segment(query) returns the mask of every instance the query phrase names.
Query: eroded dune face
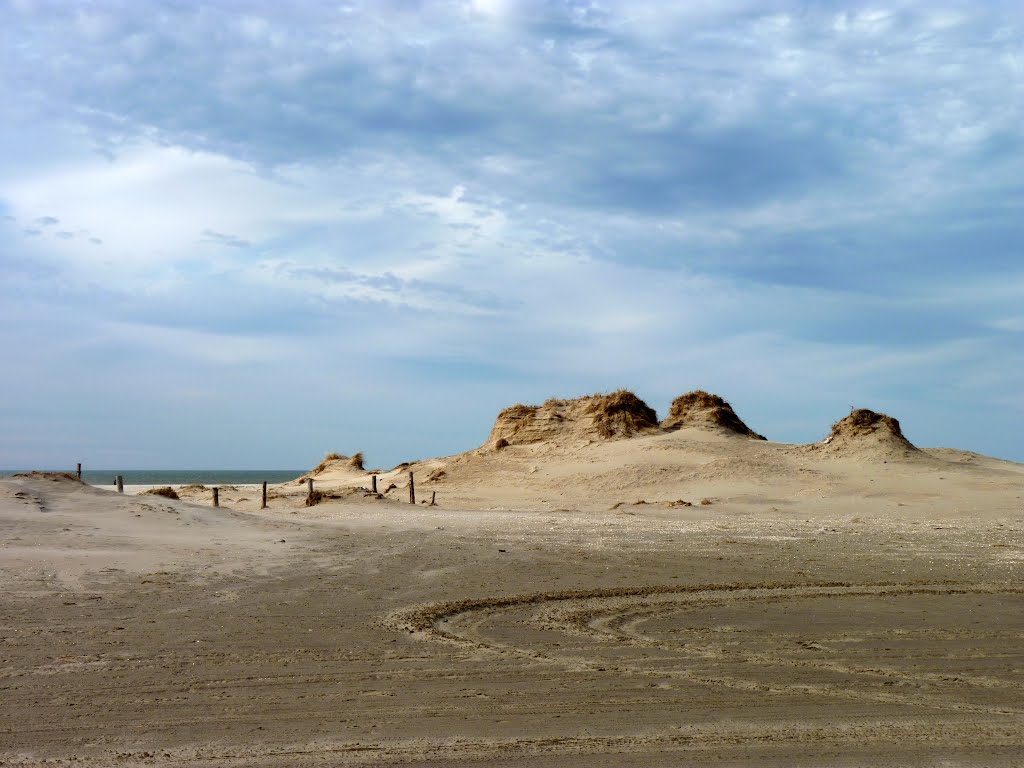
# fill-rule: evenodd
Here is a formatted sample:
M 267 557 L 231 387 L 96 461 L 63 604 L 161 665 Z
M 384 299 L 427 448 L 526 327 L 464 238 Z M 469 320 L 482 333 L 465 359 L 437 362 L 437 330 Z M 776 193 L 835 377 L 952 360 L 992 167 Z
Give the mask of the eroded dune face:
M 578 439 L 611 439 L 629 437 L 658 430 L 657 413 L 635 394 L 626 390 L 621 390 L 608 394 L 597 394 L 568 400 L 551 399 L 539 406 L 517 404 L 499 412 L 487 444 L 498 447 L 546 442 L 563 442 Z
M 735 412 L 730 404 L 720 396 L 701 390 L 692 391 L 678 397 L 672 403 L 669 416 L 659 423 L 655 410 L 629 390 L 620 390 L 609 394 L 599 394 L 572 399 L 550 399 L 540 406 L 518 404 L 505 409 L 498 415 L 488 441 L 489 446 L 524 445 L 545 442 L 562 443 L 578 440 L 604 440 L 642 436 L 691 427 L 764 440 L 763 436 L 750 429 Z

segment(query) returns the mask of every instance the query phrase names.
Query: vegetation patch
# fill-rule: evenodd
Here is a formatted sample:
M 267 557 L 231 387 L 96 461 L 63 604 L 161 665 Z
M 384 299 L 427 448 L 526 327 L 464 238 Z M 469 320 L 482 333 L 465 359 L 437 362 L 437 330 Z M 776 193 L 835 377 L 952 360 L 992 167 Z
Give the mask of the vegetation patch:
M 32 478 L 53 481 L 70 480 L 76 482 L 80 482 L 76 476 L 70 473 L 64 472 L 54 472 L 33 471 L 25 473 L 17 473 L 13 477 Z
M 595 395 L 589 398 L 589 408 L 594 417 L 594 427 L 598 435 L 604 438 L 626 437 L 658 427 L 657 413 L 633 392 L 621 389 L 606 395 Z
M 152 495 L 159 496 L 175 500 L 180 499 L 178 494 L 170 485 L 165 487 L 152 488 L 142 492 L 142 495 Z

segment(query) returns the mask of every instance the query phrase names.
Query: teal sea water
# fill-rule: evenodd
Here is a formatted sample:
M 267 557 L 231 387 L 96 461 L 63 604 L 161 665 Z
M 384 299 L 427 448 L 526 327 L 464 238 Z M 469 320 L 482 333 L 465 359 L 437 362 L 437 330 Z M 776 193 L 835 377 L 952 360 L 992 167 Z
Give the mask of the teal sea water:
M 266 481 L 273 484 L 295 479 L 305 474 L 307 470 L 83 470 L 83 480 L 91 485 L 114 486 L 116 474 L 123 475 L 125 485 L 184 485 L 188 484 L 223 485 L 257 484 Z M 7 477 L 26 470 L 0 470 L 0 477 Z M 74 475 L 75 467 L 73 466 L 65 470 Z

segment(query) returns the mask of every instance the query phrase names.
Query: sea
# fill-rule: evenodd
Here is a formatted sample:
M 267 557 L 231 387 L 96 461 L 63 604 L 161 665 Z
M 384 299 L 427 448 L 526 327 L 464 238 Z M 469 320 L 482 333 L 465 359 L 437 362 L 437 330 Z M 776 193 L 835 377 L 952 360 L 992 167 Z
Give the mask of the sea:
M 202 484 L 207 486 L 257 484 L 265 481 L 272 484 L 284 482 L 303 476 L 309 470 L 82 470 L 82 480 L 90 485 L 101 486 L 111 486 L 115 485 L 117 475 L 121 475 L 125 485 L 147 485 L 170 486 L 194 484 Z M 7 477 L 29 470 L 0 470 L 0 477 Z M 65 471 L 75 475 L 75 466 L 66 469 L 53 471 Z

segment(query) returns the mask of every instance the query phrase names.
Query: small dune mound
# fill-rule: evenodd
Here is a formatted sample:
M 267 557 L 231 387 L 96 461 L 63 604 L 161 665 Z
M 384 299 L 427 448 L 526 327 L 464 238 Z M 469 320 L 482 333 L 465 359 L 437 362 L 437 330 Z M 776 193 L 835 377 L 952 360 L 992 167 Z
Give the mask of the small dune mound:
M 24 473 L 16 473 L 13 477 L 22 478 L 29 478 L 43 480 L 47 480 L 57 482 L 62 481 L 82 482 L 74 475 L 67 472 L 41 471 L 32 471 Z
M 813 446 L 817 450 L 835 454 L 869 456 L 899 457 L 919 453 L 919 451 L 903 434 L 898 420 L 887 415 L 861 408 L 852 410 L 850 414 L 833 425 L 830 434 L 823 442 Z
M 607 394 L 597 394 L 568 400 L 551 399 L 539 406 L 515 405 L 500 411 L 487 443 L 495 448 L 542 442 L 560 442 L 570 439 L 611 439 L 628 437 L 658 428 L 657 413 L 641 399 L 628 390 L 620 390 Z
M 323 460 L 309 474 L 300 479 L 303 483 L 310 476 L 318 476 L 329 470 L 337 470 L 342 469 L 364 471 L 364 456 L 362 452 L 358 452 L 351 457 L 338 453 L 332 453 L 327 454 Z
M 334 464 L 341 462 L 347 462 L 350 458 L 342 454 L 332 452 L 325 455 L 325 458 L 312 470 L 311 475 L 317 475 L 322 473 Z
M 737 415 L 730 404 L 719 396 L 702 390 L 696 390 L 677 397 L 672 403 L 668 417 L 661 424 L 662 428 L 672 430 L 689 427 L 709 428 L 728 433 L 761 440 L 767 439 L 750 429 Z
M 179 496 L 175 490 L 169 486 L 161 487 L 152 488 L 142 492 L 142 495 L 155 495 L 175 500 L 179 500 Z

